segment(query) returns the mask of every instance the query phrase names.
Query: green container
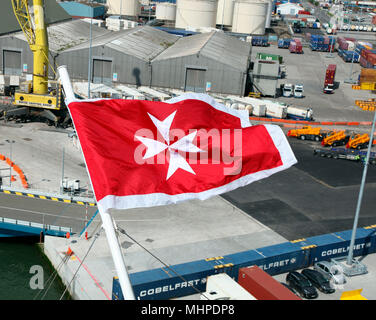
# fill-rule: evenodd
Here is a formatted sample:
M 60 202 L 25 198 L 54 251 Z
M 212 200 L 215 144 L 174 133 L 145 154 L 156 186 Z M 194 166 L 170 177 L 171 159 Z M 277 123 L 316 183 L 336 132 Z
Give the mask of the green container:
M 257 59 L 262 60 L 270 60 L 279 61 L 279 62 L 281 65 L 283 61 L 283 57 L 279 55 L 267 53 L 257 53 Z

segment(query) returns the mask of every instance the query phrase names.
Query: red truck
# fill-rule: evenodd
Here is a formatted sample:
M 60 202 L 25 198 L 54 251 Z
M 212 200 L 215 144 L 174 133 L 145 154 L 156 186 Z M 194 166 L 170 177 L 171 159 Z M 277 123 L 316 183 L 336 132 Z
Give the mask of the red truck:
M 290 53 L 296 53 L 300 54 L 303 53 L 302 44 L 300 40 L 298 39 L 292 39 L 294 40 L 290 42 L 289 49 Z
M 327 68 L 325 76 L 323 93 L 333 93 L 334 89 L 334 85 L 336 69 L 336 65 L 334 64 L 330 64 Z

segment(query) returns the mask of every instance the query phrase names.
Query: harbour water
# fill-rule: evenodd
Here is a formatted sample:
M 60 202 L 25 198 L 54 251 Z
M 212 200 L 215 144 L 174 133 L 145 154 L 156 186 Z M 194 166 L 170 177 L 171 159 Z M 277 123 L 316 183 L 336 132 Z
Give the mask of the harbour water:
M 65 288 L 58 276 L 54 277 L 56 274 L 54 269 L 48 260 L 44 255 L 37 241 L 32 241 L 25 239 L 15 241 L 0 239 L 0 300 L 59 300 L 63 293 Z M 70 299 L 69 295 L 66 291 L 63 300 Z

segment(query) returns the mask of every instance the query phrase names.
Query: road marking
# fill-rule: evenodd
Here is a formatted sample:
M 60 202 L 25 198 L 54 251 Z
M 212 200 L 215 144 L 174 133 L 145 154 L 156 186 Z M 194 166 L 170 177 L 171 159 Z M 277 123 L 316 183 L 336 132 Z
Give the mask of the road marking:
M 60 202 L 69 203 L 69 204 L 88 205 L 95 208 L 96 204 L 96 203 L 80 201 L 55 197 L 51 197 L 42 195 L 38 195 L 30 193 L 24 193 L 17 191 L 4 190 L 0 190 L 0 192 L 2 192 L 6 194 L 11 194 L 21 196 L 25 196 L 36 199 L 49 200 Z
M 58 215 L 50 213 L 34 211 L 32 210 L 16 208 L 12 207 L 0 206 L 0 209 L 3 209 L 17 211 L 26 212 L 35 214 L 39 214 L 47 216 L 51 216 L 54 217 L 71 219 L 81 221 L 85 221 L 85 219 L 77 218 L 75 217 Z

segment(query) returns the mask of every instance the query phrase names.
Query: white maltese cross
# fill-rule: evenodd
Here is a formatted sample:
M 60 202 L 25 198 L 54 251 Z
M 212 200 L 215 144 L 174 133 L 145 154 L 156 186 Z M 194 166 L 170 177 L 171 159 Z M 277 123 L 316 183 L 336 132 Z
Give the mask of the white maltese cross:
M 192 143 L 192 142 L 196 135 L 197 131 L 190 133 L 174 143 L 170 145 L 170 128 L 176 113 L 175 111 L 162 121 L 159 120 L 150 114 L 148 113 L 149 116 L 164 139 L 166 143 L 151 139 L 139 136 L 134 136 L 145 145 L 147 149 L 143 159 L 147 159 L 155 156 L 167 149 L 169 153 L 169 166 L 166 180 L 168 180 L 179 168 L 191 173 L 195 175 L 195 173 L 184 157 L 180 155 L 178 151 L 187 152 L 204 152 Z

